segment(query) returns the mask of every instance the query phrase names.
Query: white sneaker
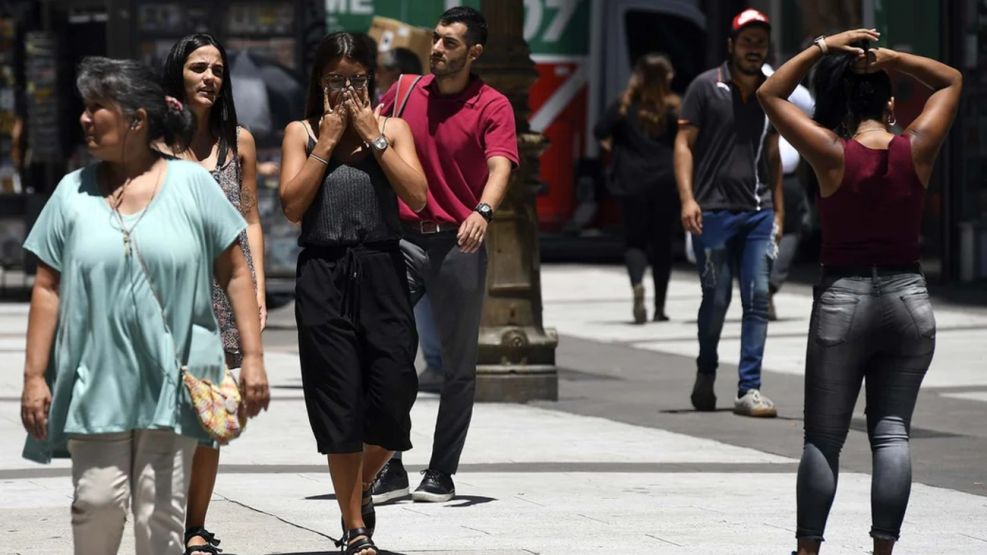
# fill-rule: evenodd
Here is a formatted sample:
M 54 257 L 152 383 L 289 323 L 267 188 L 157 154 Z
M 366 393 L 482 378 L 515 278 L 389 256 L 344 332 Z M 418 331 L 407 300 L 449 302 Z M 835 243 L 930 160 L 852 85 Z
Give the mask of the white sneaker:
M 773 402 L 768 398 L 762 395 L 758 389 L 750 389 L 741 397 L 735 399 L 734 414 L 756 417 L 777 417 L 777 412 Z

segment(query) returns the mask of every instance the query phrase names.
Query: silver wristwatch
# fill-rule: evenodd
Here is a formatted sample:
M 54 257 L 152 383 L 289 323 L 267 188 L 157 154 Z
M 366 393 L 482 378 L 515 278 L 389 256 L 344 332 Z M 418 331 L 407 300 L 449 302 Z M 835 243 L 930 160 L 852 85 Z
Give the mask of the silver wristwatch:
M 369 144 L 378 152 L 382 152 L 386 150 L 389 146 L 389 142 L 384 134 L 380 135 Z

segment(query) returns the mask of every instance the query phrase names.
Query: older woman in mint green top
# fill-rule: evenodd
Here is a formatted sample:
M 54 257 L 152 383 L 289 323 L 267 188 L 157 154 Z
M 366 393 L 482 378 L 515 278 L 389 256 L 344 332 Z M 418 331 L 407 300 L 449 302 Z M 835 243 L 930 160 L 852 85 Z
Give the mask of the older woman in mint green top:
M 158 161 L 162 168 L 157 194 L 143 210 L 122 216 L 123 225 L 132 229 L 133 252 L 126 254 L 120 227 L 97 182 L 99 163 L 65 175 L 46 205 L 24 246 L 59 275 L 59 324 L 50 368 L 53 381 L 48 437 L 43 443 L 29 437 L 26 457 L 42 462 L 64 451 L 66 437 L 72 434 L 99 434 L 140 429 L 172 429 L 179 435 L 208 440 L 189 403 L 177 369 L 176 350 L 196 376 L 219 384 L 224 374 L 224 356 L 217 321 L 212 310 L 210 287 L 214 259 L 233 243 L 246 224 L 215 184 L 210 174 L 194 162 Z M 165 302 L 166 327 L 155 294 Z M 137 250 L 149 270 L 150 283 L 136 255 Z
M 195 119 L 177 100 L 166 98 L 153 73 L 136 62 L 87 57 L 80 66 L 77 84 L 86 106 L 80 118 L 88 149 L 100 162 L 65 176 L 45 207 L 24 244 L 40 261 L 31 301 L 21 418 L 30 435 L 25 451 L 26 457 L 46 463 L 53 456 L 71 455 L 74 492 L 71 515 L 76 554 L 107 555 L 117 552 L 128 513 L 132 511 L 137 554 L 182 553 L 185 503 L 191 461 L 197 442 L 206 438 L 181 381 L 180 364 L 197 377 L 219 382 L 224 372 L 224 355 L 209 293 L 213 272 L 229 294 L 241 336 L 244 356 L 241 371 L 247 414 L 253 416 L 268 404 L 269 394 L 262 358 L 256 300 L 249 269 L 235 240 L 246 224 L 205 170 L 193 163 L 166 159 L 149 146 L 155 139 L 182 147 L 191 135 Z

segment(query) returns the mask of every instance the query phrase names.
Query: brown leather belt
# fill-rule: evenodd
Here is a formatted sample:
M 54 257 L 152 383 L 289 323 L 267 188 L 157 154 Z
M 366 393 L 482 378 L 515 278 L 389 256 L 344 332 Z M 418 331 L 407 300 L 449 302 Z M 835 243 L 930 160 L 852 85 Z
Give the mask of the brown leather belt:
M 422 220 L 417 222 L 405 221 L 401 221 L 406 232 L 422 235 L 428 235 L 432 234 L 458 231 L 460 225 L 452 223 L 432 221 L 428 220 Z

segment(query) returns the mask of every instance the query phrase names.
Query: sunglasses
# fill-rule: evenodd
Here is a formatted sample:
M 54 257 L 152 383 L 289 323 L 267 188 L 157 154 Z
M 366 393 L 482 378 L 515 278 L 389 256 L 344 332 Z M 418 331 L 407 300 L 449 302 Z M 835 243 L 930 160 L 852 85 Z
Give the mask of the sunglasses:
M 336 74 L 329 74 L 322 79 L 323 88 L 338 91 L 344 89 L 349 85 L 356 89 L 360 89 L 365 88 L 368 84 L 370 77 L 369 75 L 364 75 L 348 76 Z

